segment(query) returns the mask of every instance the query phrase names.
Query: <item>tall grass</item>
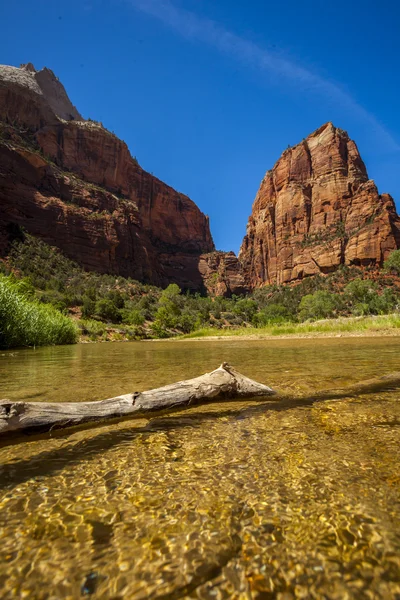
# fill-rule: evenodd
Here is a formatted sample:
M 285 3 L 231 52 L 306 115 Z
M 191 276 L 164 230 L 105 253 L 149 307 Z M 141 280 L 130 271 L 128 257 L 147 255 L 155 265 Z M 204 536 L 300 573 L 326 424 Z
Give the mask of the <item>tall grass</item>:
M 34 346 L 77 343 L 77 329 L 73 321 L 50 305 L 42 304 L 27 298 L 21 291 L 21 285 L 14 282 L 11 278 L 0 274 L 0 347 L 7 348 L 13 347 Z
M 179 339 L 185 339 L 207 337 L 229 337 L 252 336 L 256 337 L 290 335 L 318 335 L 362 333 L 382 333 L 400 329 L 400 313 L 386 315 L 342 318 L 311 322 L 295 323 L 286 323 L 256 328 L 250 327 L 244 327 L 236 329 L 226 329 L 218 330 L 214 328 L 204 328 L 185 335 L 179 336 Z

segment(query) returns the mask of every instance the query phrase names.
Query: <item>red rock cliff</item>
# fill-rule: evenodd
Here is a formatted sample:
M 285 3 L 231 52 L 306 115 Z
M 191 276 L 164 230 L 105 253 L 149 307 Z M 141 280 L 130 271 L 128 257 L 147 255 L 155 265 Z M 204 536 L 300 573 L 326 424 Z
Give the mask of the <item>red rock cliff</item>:
M 200 255 L 214 250 L 208 219 L 188 197 L 179 193 L 142 169 L 131 156 L 126 144 L 97 123 L 84 120 L 70 101 L 63 86 L 48 68 L 38 72 L 29 64 L 18 68 L 0 65 L 0 250 L 6 246 L 10 231 L 17 225 L 61 248 L 65 254 L 88 269 L 128 276 L 162 286 L 174 281 L 184 288 L 203 289 L 203 279 L 199 269 Z
M 387 194 L 380 195 L 373 181 L 368 179 L 367 172 L 356 145 L 345 132 L 327 123 L 296 146 L 285 151 L 272 170 L 267 172 L 256 197 L 238 259 L 252 288 L 268 283 L 287 283 L 305 276 L 334 271 L 340 265 L 381 265 L 391 251 L 400 247 L 400 220 L 396 213 L 393 199 Z

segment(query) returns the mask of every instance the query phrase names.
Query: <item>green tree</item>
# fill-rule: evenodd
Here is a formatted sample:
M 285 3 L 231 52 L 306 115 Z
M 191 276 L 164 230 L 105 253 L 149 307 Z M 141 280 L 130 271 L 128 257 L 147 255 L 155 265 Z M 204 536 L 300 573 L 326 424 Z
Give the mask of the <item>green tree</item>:
M 160 327 L 165 329 L 172 328 L 176 327 L 177 323 L 177 316 L 173 309 L 172 311 L 171 305 L 165 305 L 159 307 L 155 315 L 155 322 L 157 322 Z
M 102 320 L 113 323 L 120 323 L 122 319 L 122 315 L 118 309 L 112 301 L 106 298 L 97 301 L 95 307 L 95 314 Z
M 96 309 L 96 304 L 94 300 L 90 297 L 88 296 L 84 296 L 83 298 L 82 311 L 82 316 L 84 319 L 88 319 L 92 317 L 95 313 Z
M 145 322 L 145 318 L 143 314 L 140 310 L 135 309 L 130 311 L 127 310 L 123 311 L 124 315 L 123 316 L 123 322 L 131 325 L 140 326 L 144 324 Z
M 280 304 L 271 303 L 266 305 L 261 311 L 254 316 L 253 322 L 256 326 L 261 327 L 270 324 L 276 324 L 286 322 L 292 320 L 290 313 L 286 307 Z
M 164 329 L 173 328 L 177 326 L 179 318 L 181 314 L 181 309 L 180 304 L 184 302 L 184 297 L 181 296 L 181 290 L 177 284 L 170 284 L 166 289 L 162 291 L 159 302 L 159 306 L 155 315 L 155 320 L 158 324 L 158 326 Z
M 378 307 L 378 297 L 377 284 L 371 280 L 365 279 L 357 278 L 347 284 L 344 290 L 344 294 L 345 298 L 350 305 L 352 313 L 359 316 L 369 314 L 375 314 L 379 312 Z
M 257 311 L 258 307 L 257 303 L 255 300 L 248 298 L 238 299 L 233 308 L 233 312 L 238 315 L 242 317 L 245 321 L 250 322 L 254 319 L 253 318 Z
M 400 249 L 392 252 L 384 263 L 384 267 L 386 271 L 391 272 L 397 275 L 400 275 Z
M 176 303 L 177 299 L 181 294 L 181 290 L 177 284 L 171 284 L 161 292 L 160 303 L 163 304 L 163 303 L 172 302 Z
M 184 333 L 189 333 L 200 327 L 201 322 L 199 320 L 198 316 L 194 313 L 188 311 L 184 311 L 181 315 L 179 319 L 178 326 L 180 330 Z
M 123 295 L 122 294 L 119 290 L 112 290 L 108 292 L 107 297 L 108 299 L 112 301 L 115 306 L 119 309 L 123 308 L 125 304 L 125 300 Z
M 341 299 L 339 295 L 324 290 L 320 290 L 311 294 L 305 295 L 301 300 L 299 307 L 299 318 L 302 320 L 328 318 L 333 316 L 341 306 Z

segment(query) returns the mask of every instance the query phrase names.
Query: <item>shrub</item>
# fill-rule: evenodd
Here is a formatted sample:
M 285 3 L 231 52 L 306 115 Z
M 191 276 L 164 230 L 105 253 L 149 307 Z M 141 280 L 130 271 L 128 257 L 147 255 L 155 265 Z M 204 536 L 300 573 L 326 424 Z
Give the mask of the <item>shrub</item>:
M 151 329 L 152 333 L 155 338 L 166 338 L 170 337 L 170 333 L 163 327 L 163 325 L 157 320 L 153 322 Z
M 12 347 L 33 346 L 77 343 L 77 329 L 72 320 L 63 315 L 52 306 L 43 304 L 30 300 L 19 291 L 20 284 L 13 282 L 11 277 L 0 275 L 0 347 Z
M 299 307 L 299 317 L 301 320 L 326 318 L 334 316 L 335 312 L 340 308 L 341 302 L 340 296 L 338 294 L 334 294 L 324 290 L 320 290 L 302 297 Z
M 365 280 L 357 278 L 346 285 L 344 292 L 345 297 L 350 304 L 352 314 L 358 315 L 377 314 L 382 311 L 382 303 L 378 294 L 378 287 L 376 283 L 367 279 Z
M 82 318 L 86 319 L 90 319 L 95 313 L 96 309 L 96 305 L 95 301 L 91 298 L 87 296 L 83 296 L 82 313 Z
M 99 316 L 99 318 L 105 321 L 113 323 L 120 323 L 122 320 L 122 316 L 119 310 L 111 300 L 104 298 L 105 299 L 98 300 L 95 305 L 95 314 Z
M 125 300 L 123 296 L 119 290 L 111 290 L 107 295 L 108 299 L 119 309 L 123 308 L 125 304 Z
M 163 328 L 171 328 L 176 327 L 177 323 L 177 315 L 174 309 L 173 309 L 170 304 L 164 305 L 159 307 L 155 315 L 155 319 L 159 324 Z
M 384 267 L 386 271 L 394 273 L 398 275 L 400 275 L 400 249 L 392 252 L 384 263 Z
M 245 321 L 251 322 L 258 308 L 257 302 L 255 300 L 248 298 L 244 298 L 237 301 L 233 309 L 234 313 L 242 317 Z
M 196 315 L 196 314 L 188 312 L 183 312 L 179 319 L 178 324 L 179 329 L 184 333 L 189 333 L 193 331 L 198 328 L 200 324 Z
M 280 304 L 275 304 L 267 304 L 264 309 L 255 315 L 253 319 L 253 323 L 258 327 L 262 327 L 271 324 L 277 324 L 286 322 L 292 320 L 289 312 L 287 308 Z
M 122 313 L 123 317 L 123 322 L 129 325 L 142 326 L 145 322 L 145 318 L 142 312 L 138 310 L 133 310 L 129 311 L 125 309 Z
M 372 281 L 367 279 L 366 280 L 358 278 L 352 281 L 346 285 L 345 290 L 345 294 L 350 301 L 356 301 L 363 302 L 368 304 L 377 292 L 377 288 L 376 284 Z
M 100 337 L 104 335 L 106 331 L 104 323 L 95 320 L 89 319 L 80 320 L 78 325 L 81 330 L 82 334 L 88 335 L 92 338 Z

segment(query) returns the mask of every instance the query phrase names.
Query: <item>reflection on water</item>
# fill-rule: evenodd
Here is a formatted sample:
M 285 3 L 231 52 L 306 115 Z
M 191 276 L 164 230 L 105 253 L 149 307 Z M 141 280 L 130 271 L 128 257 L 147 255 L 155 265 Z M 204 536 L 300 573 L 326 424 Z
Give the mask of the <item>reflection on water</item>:
M 86 597 L 112 599 L 244 598 L 289 600 L 296 598 L 352 599 L 400 598 L 400 485 L 399 452 L 400 430 L 399 390 L 368 396 L 290 406 L 268 401 L 213 404 L 162 417 L 129 421 L 53 437 L 27 439 L 27 443 L 0 448 L 0 584 L 3 598 L 57 599 Z M 246 375 L 296 395 L 304 395 L 399 370 L 400 341 L 385 338 L 246 342 L 104 344 L 3 353 L 0 357 L 0 397 L 42 400 L 93 400 L 157 386 L 204 372 L 227 360 Z

